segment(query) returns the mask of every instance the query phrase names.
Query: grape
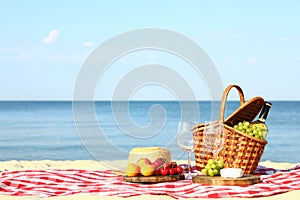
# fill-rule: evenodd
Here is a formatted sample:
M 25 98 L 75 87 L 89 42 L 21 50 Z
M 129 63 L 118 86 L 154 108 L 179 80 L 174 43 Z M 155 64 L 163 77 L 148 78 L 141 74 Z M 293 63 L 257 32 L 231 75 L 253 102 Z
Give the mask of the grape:
M 252 133 L 253 130 L 251 128 L 247 128 L 246 131 L 248 133 Z
M 219 175 L 219 170 L 218 169 L 214 169 L 213 171 L 214 175 Z
M 243 122 L 244 126 L 249 127 L 250 123 L 246 121 Z
M 208 163 L 205 167 L 206 170 L 209 170 L 211 168 L 209 164 Z
M 259 136 L 259 139 L 264 140 L 264 136 Z
M 219 160 L 218 159 L 217 164 L 220 169 L 224 168 L 224 164 L 223 160 Z
M 257 138 L 262 140 L 266 139 L 264 137 L 266 130 L 256 126 L 255 124 L 251 124 L 251 123 L 247 121 L 242 121 L 244 122 L 239 122 L 233 126 L 234 129 L 240 131 L 240 132 L 248 134 L 249 136 Z
M 202 172 L 200 173 L 207 174 L 208 170 L 204 168 L 200 171 Z
M 215 174 L 214 175 L 214 170 L 213 169 L 209 169 L 208 172 L 209 177 L 210 176 L 214 176 Z
M 211 169 L 216 169 L 217 168 L 216 164 L 212 164 L 210 165 Z
M 220 169 L 224 168 L 224 162 L 221 160 L 216 160 L 216 161 L 212 159 L 209 159 L 205 167 L 201 171 L 204 175 L 211 176 L 215 176 L 220 175 Z
M 209 159 L 208 162 L 209 165 L 214 164 L 215 164 L 215 161 L 213 159 Z

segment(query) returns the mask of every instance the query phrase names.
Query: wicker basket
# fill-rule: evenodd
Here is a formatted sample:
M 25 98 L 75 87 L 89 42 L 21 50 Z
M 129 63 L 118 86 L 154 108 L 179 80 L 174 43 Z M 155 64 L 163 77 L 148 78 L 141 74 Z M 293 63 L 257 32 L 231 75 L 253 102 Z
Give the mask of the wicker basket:
M 244 174 L 253 174 L 258 165 L 260 159 L 263 154 L 265 145 L 267 144 L 267 141 L 258 139 L 236 130 L 232 126 L 240 121 L 252 121 L 257 115 L 263 107 L 264 101 L 261 97 L 255 97 L 244 103 L 244 95 L 240 87 L 236 85 L 229 85 L 225 90 L 222 99 L 220 109 L 220 116 L 219 121 L 224 122 L 224 130 L 225 136 L 224 145 L 222 149 L 218 154 L 218 159 L 224 160 L 224 167 L 242 168 Z M 203 169 L 207 163 L 207 161 L 213 157 L 212 153 L 208 151 L 205 147 L 203 143 L 203 132 L 205 127 L 204 124 L 199 124 L 193 129 L 194 138 L 198 143 L 194 153 L 195 155 L 196 167 L 199 171 Z M 240 98 L 240 107 L 234 112 L 224 121 L 224 115 L 228 93 L 232 88 L 236 88 L 238 90 Z

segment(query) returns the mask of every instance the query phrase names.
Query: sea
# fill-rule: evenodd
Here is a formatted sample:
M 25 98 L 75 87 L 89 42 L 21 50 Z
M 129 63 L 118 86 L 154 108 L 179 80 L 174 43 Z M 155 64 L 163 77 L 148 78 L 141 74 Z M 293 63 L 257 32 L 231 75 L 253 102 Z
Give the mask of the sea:
M 130 150 L 135 147 L 158 146 L 169 148 L 174 159 L 186 159 L 186 155 L 178 145 L 177 138 L 178 122 L 184 120 L 189 116 L 199 124 L 219 117 L 219 107 L 208 101 L 189 102 L 171 101 L 104 101 L 84 102 L 60 101 L 0 101 L 0 161 L 17 160 L 108 160 L 126 159 Z M 269 133 L 267 139 L 268 143 L 265 148 L 261 161 L 266 161 L 300 163 L 300 101 L 272 101 L 273 105 L 270 111 L 266 122 L 269 129 Z M 227 101 L 225 117 L 239 107 L 239 101 Z

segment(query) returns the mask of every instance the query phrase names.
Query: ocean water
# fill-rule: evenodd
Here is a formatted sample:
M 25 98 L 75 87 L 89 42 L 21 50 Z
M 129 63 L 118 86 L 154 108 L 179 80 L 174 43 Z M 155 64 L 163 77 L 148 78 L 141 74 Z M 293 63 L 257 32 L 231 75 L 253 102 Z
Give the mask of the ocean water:
M 170 149 L 173 158 L 185 160 L 186 156 L 177 145 L 176 135 L 178 122 L 183 118 L 190 117 L 200 122 L 211 119 L 212 112 L 219 113 L 219 108 L 215 108 L 209 101 L 192 102 L 162 101 L 141 101 L 121 102 L 99 101 L 86 103 L 82 101 L 81 112 L 74 112 L 72 101 L 1 101 L 0 106 L 0 160 L 42 160 L 46 159 L 57 160 L 71 160 L 86 159 L 103 160 L 126 159 L 131 148 L 141 146 L 163 146 Z M 268 143 L 261 161 L 268 160 L 279 162 L 300 162 L 300 101 L 274 101 L 266 123 L 269 128 Z M 239 102 L 228 101 L 225 115 L 228 115 L 238 107 Z M 85 104 L 94 105 L 94 113 L 90 114 Z

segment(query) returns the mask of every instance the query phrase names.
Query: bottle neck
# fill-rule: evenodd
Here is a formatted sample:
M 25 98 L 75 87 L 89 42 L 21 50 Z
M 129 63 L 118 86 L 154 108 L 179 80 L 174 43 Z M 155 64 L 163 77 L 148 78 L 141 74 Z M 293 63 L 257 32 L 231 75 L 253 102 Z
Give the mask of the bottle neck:
M 266 121 L 266 119 L 268 115 L 270 109 L 272 105 L 270 102 L 265 102 L 264 106 L 259 116 L 258 121 L 263 122 L 261 123 L 265 123 Z
M 265 123 L 266 121 L 266 119 L 262 118 L 260 118 L 256 119 L 260 122 Z

